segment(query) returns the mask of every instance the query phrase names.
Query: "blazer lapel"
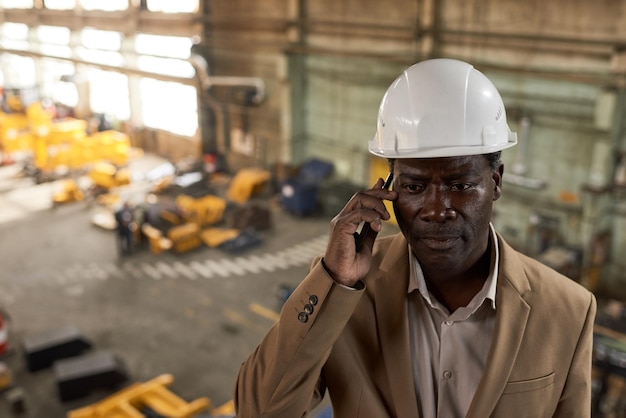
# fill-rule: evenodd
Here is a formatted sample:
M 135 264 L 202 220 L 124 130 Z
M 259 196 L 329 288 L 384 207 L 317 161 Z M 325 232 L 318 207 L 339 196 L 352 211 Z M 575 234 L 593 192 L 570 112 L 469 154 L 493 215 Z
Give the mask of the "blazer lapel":
M 407 295 L 409 271 L 407 242 L 399 234 L 390 244 L 387 255 L 382 261 L 380 265 L 379 277 L 372 281 L 374 297 L 377 314 L 377 325 L 379 330 L 381 347 L 385 364 L 388 371 L 390 389 L 397 417 L 418 418 L 411 357 L 407 316 Z
M 468 411 L 467 418 L 482 418 L 490 416 L 506 385 L 521 343 L 530 311 L 530 307 L 523 298 L 523 294 L 530 289 L 519 260 L 514 250 L 498 237 L 501 258 L 496 297 L 496 321 L 492 345 L 488 357 L 487 364 L 473 400 Z

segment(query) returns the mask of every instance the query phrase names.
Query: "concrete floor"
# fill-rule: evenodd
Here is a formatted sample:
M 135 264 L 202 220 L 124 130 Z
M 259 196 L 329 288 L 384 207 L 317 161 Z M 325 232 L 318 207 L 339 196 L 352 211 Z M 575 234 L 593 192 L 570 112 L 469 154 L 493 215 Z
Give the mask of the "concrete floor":
M 11 368 L 14 383 L 25 391 L 26 412 L 18 416 L 32 418 L 63 418 L 68 411 L 100 400 L 112 392 L 99 391 L 79 400 L 64 402 L 59 401 L 53 368 L 30 373 L 26 368 L 21 342 L 23 338 L 68 325 L 76 325 L 93 345 L 91 351 L 106 350 L 118 355 L 125 363 L 130 378 L 127 383 L 146 381 L 167 372 L 175 377 L 170 389 L 186 400 L 208 397 L 214 407 L 231 400 L 234 380 L 240 364 L 254 348 L 274 321 L 281 304 L 276 289 L 281 284 L 295 285 L 306 275 L 310 258 L 324 251 L 328 227 L 328 217 L 300 218 L 285 212 L 271 198 L 263 201 L 272 211 L 274 226 L 263 234 L 263 244 L 236 255 L 205 247 L 182 254 L 167 252 L 157 255 L 145 250 L 128 257 L 119 258 L 114 233 L 91 224 L 93 209 L 80 202 L 50 209 L 50 197 L 55 183 L 35 185 L 29 180 L 12 178 L 15 168 L 4 167 L 0 171 L 0 258 L 2 265 L 0 276 L 0 307 L 10 315 L 10 341 L 14 352 L 2 359 Z M 0 396 L 0 417 L 12 417 L 6 400 Z

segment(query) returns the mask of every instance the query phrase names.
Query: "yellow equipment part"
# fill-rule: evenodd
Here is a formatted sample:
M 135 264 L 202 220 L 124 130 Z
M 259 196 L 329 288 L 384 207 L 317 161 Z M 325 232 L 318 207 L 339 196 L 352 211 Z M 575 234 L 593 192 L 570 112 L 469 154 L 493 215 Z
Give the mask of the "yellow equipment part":
M 163 236 L 162 232 L 158 229 L 148 224 L 144 224 L 142 227 L 142 232 L 148 239 L 151 252 L 155 254 L 159 254 L 164 250 L 169 250 L 172 246 L 172 241 L 169 239 Z
M 93 169 L 89 171 L 88 176 L 94 184 L 107 190 L 119 186 L 130 184 L 130 171 L 126 168 L 117 169 L 113 164 L 105 162 L 101 162 L 94 164 Z
M 231 400 L 227 402 L 218 407 L 211 410 L 211 415 L 216 417 L 225 416 L 234 416 L 235 411 L 234 402 L 235 401 Z
M 209 228 L 208 228 L 200 232 L 200 237 L 203 243 L 209 247 L 214 248 L 227 241 L 236 238 L 240 234 L 240 230 L 236 229 Z
M 146 418 L 140 411 L 145 406 L 149 407 L 160 415 L 172 418 L 191 418 L 206 410 L 210 404 L 210 400 L 205 397 L 200 398 L 188 403 L 167 388 L 173 381 L 173 376 L 169 374 L 163 374 L 147 382 L 134 384 L 99 402 L 82 408 L 69 411 L 66 418 Z
M 196 248 L 200 246 L 202 242 L 201 242 L 199 234 L 200 230 L 197 224 L 190 222 L 171 228 L 168 232 L 168 237 L 172 243 L 172 248 L 175 252 L 182 253 Z
M 131 154 L 131 146 L 129 137 L 125 134 L 121 132 L 113 130 L 109 130 L 93 133 L 89 138 L 92 143 L 92 151 L 94 159 L 108 161 L 120 166 L 125 165 L 129 162 L 129 158 Z
M 221 220 L 226 206 L 226 201 L 223 199 L 216 196 L 209 195 L 198 198 L 194 198 L 187 195 L 180 195 L 176 198 L 175 202 L 183 217 L 189 222 L 193 222 L 201 226 L 215 224 Z
M 53 170 L 58 167 L 63 166 L 74 168 L 82 167 L 86 162 L 83 158 L 80 145 L 80 141 L 86 137 L 86 122 L 82 120 L 70 118 L 65 120 L 54 122 L 49 125 L 41 125 L 37 127 L 34 133 L 34 155 L 35 166 L 42 170 Z
M 84 199 L 84 195 L 78 186 L 75 180 L 69 179 L 60 181 L 61 189 L 53 193 L 53 203 L 58 204 L 66 203 L 76 201 L 81 201 Z
M 10 153 L 18 151 L 28 151 L 32 150 L 33 142 L 33 138 L 30 131 L 27 117 L 21 113 L 8 114 L 0 112 L 0 147 L 6 152 Z
M 228 200 L 239 203 L 244 203 L 250 199 L 250 197 L 259 192 L 272 175 L 266 170 L 251 168 L 240 170 L 233 179 L 227 193 Z

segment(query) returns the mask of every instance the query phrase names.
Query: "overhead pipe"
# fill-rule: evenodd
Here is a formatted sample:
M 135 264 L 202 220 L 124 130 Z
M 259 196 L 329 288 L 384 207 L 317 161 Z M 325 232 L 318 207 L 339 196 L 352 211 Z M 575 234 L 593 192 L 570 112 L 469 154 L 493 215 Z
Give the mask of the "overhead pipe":
M 205 58 L 198 54 L 191 54 L 189 61 L 196 71 L 196 76 L 198 77 L 201 86 L 204 91 L 209 91 L 213 86 L 252 87 L 255 89 L 253 94 L 250 99 L 253 104 L 257 105 L 263 102 L 266 96 L 265 81 L 258 77 L 219 76 L 211 76 L 208 72 L 208 64 Z

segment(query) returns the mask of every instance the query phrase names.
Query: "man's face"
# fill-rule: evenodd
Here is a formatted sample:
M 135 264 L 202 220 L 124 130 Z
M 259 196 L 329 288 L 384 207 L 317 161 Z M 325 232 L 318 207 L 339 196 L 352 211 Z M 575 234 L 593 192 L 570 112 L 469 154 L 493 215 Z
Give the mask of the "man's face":
M 459 157 L 422 159 L 397 159 L 394 163 L 394 190 L 398 192 L 398 197 L 394 204 L 394 209 L 399 226 L 424 270 L 432 272 L 440 271 L 444 274 L 463 274 L 477 262 L 487 249 L 490 222 L 493 202 L 500 197 L 503 167 L 501 164 L 495 171 L 490 168 L 488 160 L 481 155 Z

